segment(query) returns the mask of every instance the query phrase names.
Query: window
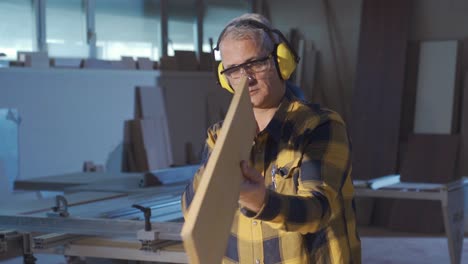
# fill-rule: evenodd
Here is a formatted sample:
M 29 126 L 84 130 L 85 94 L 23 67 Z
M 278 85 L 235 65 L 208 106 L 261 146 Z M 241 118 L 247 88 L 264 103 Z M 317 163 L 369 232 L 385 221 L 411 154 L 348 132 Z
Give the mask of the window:
M 94 18 L 96 35 L 97 57 L 101 59 L 114 60 L 120 60 L 122 56 L 141 57 L 148 57 L 154 60 L 159 60 L 160 54 L 159 44 L 161 44 L 160 15 L 161 0 L 95 0 Z M 89 57 L 89 46 L 87 42 L 86 13 L 84 0 L 47 0 L 45 8 L 46 22 L 46 40 L 48 52 L 51 57 L 85 58 Z M 18 51 L 36 51 L 34 0 L 0 0 L 0 16 L 3 20 L 0 24 L 0 53 L 7 55 L 0 58 L 0 62 L 16 59 Z M 196 14 L 195 0 L 168 0 L 168 55 L 173 55 L 175 50 L 195 50 Z M 203 22 L 203 51 L 210 52 L 209 37 L 213 38 L 215 44 L 218 36 L 226 23 L 233 18 L 248 11 L 250 6 L 249 1 L 229 0 L 204 0 L 205 6 Z
M 69 57 L 86 58 L 89 54 L 89 48 L 86 42 L 86 15 L 84 11 L 82 0 L 69 0 L 65 1 L 61 0 L 47 0 L 46 5 L 46 40 L 48 47 L 49 56 L 54 57 Z
M 196 19 L 196 15 L 195 0 L 186 0 L 184 1 L 180 0 L 178 1 L 169 1 L 168 12 L 168 55 L 174 55 L 174 50 L 182 50 L 195 51 L 195 35 Z
M 231 1 L 223 0 L 225 1 L 215 0 L 205 0 L 206 5 L 203 29 L 204 34 L 203 35 L 203 52 L 211 52 L 209 44 L 209 38 L 213 38 L 213 48 L 215 47 L 218 40 L 219 35 L 224 28 L 227 23 L 234 18 L 239 16 L 247 12 L 249 12 L 250 8 L 248 1 L 237 1 L 229 0 Z M 216 53 L 216 59 L 220 60 L 219 54 Z
M 0 15 L 1 19 L 0 28 L 0 53 L 4 53 L 6 55 L 6 59 L 11 60 L 15 60 L 17 56 L 17 51 L 33 51 L 35 45 L 34 41 L 35 29 L 33 6 L 31 0 L 2 0 L 0 3 Z
M 148 57 L 154 60 L 159 59 L 160 19 L 160 0 L 97 0 L 95 14 L 98 58 L 112 60 L 120 60 L 121 56 L 144 57 Z

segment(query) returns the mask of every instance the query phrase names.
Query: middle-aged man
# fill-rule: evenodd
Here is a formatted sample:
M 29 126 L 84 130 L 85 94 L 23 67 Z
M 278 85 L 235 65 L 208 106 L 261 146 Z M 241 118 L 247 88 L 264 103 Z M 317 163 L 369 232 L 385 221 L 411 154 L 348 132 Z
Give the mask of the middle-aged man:
M 251 151 L 250 160 L 240 162 L 244 179 L 239 199 L 239 208 L 235 215 L 223 263 L 265 264 L 340 263 L 361 263 L 360 239 L 357 233 L 353 200 L 354 191 L 351 176 L 350 144 L 345 124 L 338 114 L 296 97 L 286 81 L 294 70 L 298 57 L 280 32 L 272 28 L 268 20 L 258 14 L 246 14 L 231 21 L 219 36 L 218 47 L 222 60 L 217 72 L 221 86 L 233 92 L 243 75 L 248 78 L 249 92 L 258 128 Z M 211 152 L 222 127 L 222 121 L 209 128 L 203 163 L 184 193 L 182 200 L 183 211 L 188 210 Z

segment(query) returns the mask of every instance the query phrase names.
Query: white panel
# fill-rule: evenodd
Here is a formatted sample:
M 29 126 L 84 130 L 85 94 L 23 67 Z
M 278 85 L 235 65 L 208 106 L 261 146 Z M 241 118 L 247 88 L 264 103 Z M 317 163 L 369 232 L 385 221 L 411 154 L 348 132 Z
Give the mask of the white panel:
M 120 155 L 123 137 L 124 121 L 134 117 L 134 90 L 136 86 L 156 86 L 158 92 L 164 92 L 165 102 L 151 98 L 145 98 L 146 105 L 152 102 L 161 107 L 164 103 L 167 113 L 169 129 L 168 133 L 172 153 L 171 158 L 175 164 L 182 165 L 188 162 L 198 162 L 206 136 L 206 130 L 209 125 L 222 119 L 229 104 L 231 95 L 216 85 L 214 75 L 210 72 L 173 72 L 111 70 L 58 69 L 0 68 L 0 108 L 16 108 L 21 115 L 22 120 L 19 130 L 19 145 L 20 179 L 24 179 L 80 171 L 84 161 L 90 160 L 97 164 L 105 164 L 109 155 L 116 156 Z M 187 154 L 186 143 L 192 144 L 192 151 Z M 115 169 L 120 164 L 112 164 Z
M 133 118 L 134 104 L 134 87 L 140 85 L 154 86 L 158 72 L 142 71 L 67 69 L 44 69 L 4 68 L 0 71 L 0 108 L 16 108 L 21 115 L 22 121 L 19 130 L 19 145 L 20 179 L 59 174 L 80 171 L 85 160 L 91 160 L 98 164 L 104 164 L 109 155 L 113 150 L 118 148 L 122 140 L 124 120 Z
M 426 41 L 428 42 L 421 42 L 418 74 L 417 93 L 416 99 L 415 116 L 414 133 L 450 134 L 452 131 L 452 122 L 456 75 L 457 61 L 457 49 L 458 45 L 457 41 Z

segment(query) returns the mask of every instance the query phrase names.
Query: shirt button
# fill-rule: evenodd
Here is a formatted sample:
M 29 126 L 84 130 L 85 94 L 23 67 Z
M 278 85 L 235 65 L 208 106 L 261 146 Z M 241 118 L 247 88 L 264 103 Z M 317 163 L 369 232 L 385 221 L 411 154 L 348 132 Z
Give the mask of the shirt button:
M 261 263 L 259 259 L 256 259 L 255 262 L 256 264 L 260 264 Z
M 253 221 L 253 225 L 256 226 L 257 225 L 257 221 Z

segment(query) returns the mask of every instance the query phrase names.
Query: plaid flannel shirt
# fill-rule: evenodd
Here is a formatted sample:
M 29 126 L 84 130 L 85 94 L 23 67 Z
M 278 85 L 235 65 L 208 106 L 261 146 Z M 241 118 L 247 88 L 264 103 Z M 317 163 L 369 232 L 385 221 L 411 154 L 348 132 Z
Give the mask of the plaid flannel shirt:
M 354 200 L 354 190 L 351 177 L 350 143 L 344 122 L 338 114 L 313 104 L 306 103 L 294 97 L 288 89 L 275 115 L 267 127 L 256 136 L 251 152 L 250 162 L 265 178 L 265 183 L 268 188 L 265 203 L 259 212 L 255 213 L 240 207 L 235 215 L 223 263 L 257 264 L 262 263 L 303 264 L 307 263 L 326 264 L 350 263 L 357 264 L 361 263 L 361 248 L 356 226 Z M 207 161 L 222 126 L 221 122 L 209 127 L 204 156 L 204 161 L 182 196 L 182 208 L 185 214 L 193 198 Z

